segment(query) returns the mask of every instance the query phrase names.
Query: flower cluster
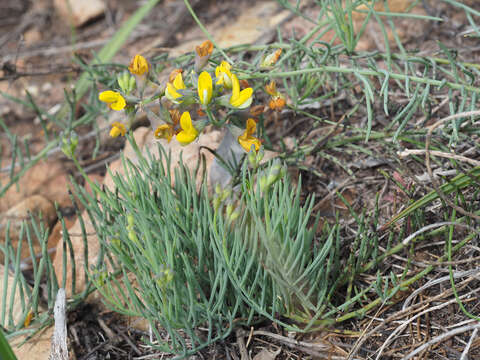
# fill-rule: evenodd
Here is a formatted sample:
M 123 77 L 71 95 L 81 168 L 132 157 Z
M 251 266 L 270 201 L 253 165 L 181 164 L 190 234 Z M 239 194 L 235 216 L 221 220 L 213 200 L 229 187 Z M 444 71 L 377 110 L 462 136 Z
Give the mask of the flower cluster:
M 192 70 L 175 69 L 171 73 L 165 87 L 157 83 L 155 70 L 142 55 L 135 56 L 128 67 L 129 73 L 125 72 L 117 77 L 118 89 L 102 91 L 99 95 L 99 100 L 107 104 L 110 109 L 117 111 L 124 110 L 131 121 L 138 110 L 145 110 L 154 126 L 154 136 L 158 139 L 164 139 L 169 142 L 174 138 L 182 145 L 186 145 L 196 140 L 208 124 L 218 127 L 238 127 L 246 129 L 237 137 L 238 143 L 247 153 L 254 147 L 257 151 L 261 146 L 260 140 L 254 136 L 256 131 L 256 121 L 248 114 L 253 101 L 253 88 L 244 80 L 240 80 L 232 65 L 226 61 L 215 63 L 209 59 L 213 51 L 213 45 L 210 41 L 206 41 L 196 48 L 194 65 Z M 111 137 L 124 136 L 128 130 L 129 124 L 125 125 L 114 121 L 110 133 Z M 159 100 L 160 111 L 154 112 L 150 109 L 146 109 L 146 105 Z M 278 99 L 276 109 L 281 108 L 279 93 L 270 94 Z M 153 88 L 157 90 L 153 95 L 145 96 L 146 89 L 151 90 Z M 280 53 L 275 53 L 277 59 Z

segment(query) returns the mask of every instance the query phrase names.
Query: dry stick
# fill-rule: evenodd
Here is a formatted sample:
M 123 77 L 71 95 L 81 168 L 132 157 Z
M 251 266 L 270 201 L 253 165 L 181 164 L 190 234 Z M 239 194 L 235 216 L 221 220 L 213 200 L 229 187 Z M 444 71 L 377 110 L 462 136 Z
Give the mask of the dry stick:
M 467 360 L 468 358 L 468 353 L 473 341 L 477 335 L 478 331 L 478 328 L 475 328 L 469 340 L 469 341 L 465 347 L 464 351 L 463 351 L 459 360 Z
M 431 280 L 421 287 L 417 289 L 405 299 L 404 303 L 401 310 L 405 310 L 409 305 L 412 300 L 421 292 L 426 289 L 430 287 L 438 284 L 445 281 L 449 281 L 450 280 L 450 276 L 449 275 L 433 280 Z M 473 269 L 468 271 L 456 272 L 453 274 L 454 278 L 460 278 L 462 277 L 474 275 L 480 272 L 480 269 Z M 470 276 L 469 280 L 474 280 L 475 278 Z
M 260 335 L 269 337 L 279 341 L 291 347 L 302 347 L 307 349 L 311 351 L 314 351 L 316 356 L 327 357 L 321 353 L 317 353 L 317 351 L 327 352 L 333 350 L 331 349 L 335 346 L 331 345 L 329 346 L 321 344 L 315 344 L 301 341 L 293 339 L 280 335 L 266 331 L 258 330 L 253 332 L 254 335 Z M 328 359 L 344 359 L 344 357 L 333 356 Z
M 378 333 L 379 330 L 383 328 L 388 324 L 404 316 L 412 313 L 421 311 L 429 307 L 431 302 L 438 301 L 446 296 L 452 295 L 453 290 L 449 289 L 433 297 L 412 305 L 408 308 L 404 310 L 401 310 L 391 315 L 383 321 L 383 322 L 373 329 L 367 334 L 359 339 L 355 345 L 357 349 L 351 350 L 349 356 L 352 357 L 368 338 L 374 334 Z M 467 285 L 474 278 L 469 278 L 460 283 L 458 287 L 463 287 Z
M 397 327 L 388 337 L 382 345 L 379 350 L 376 360 L 378 360 L 382 354 L 386 346 L 388 346 L 394 339 L 397 336 L 405 329 L 407 325 L 414 321 L 416 319 L 430 312 L 438 310 L 453 303 L 456 303 L 457 299 L 455 298 L 442 304 L 432 307 L 430 307 L 423 311 L 415 315 L 409 319 L 404 321 L 404 323 Z M 465 298 L 476 292 L 476 290 L 472 290 L 472 291 L 468 293 L 461 296 L 460 298 Z M 417 353 L 423 350 L 423 345 L 415 350 L 415 351 L 421 348 Z
M 237 329 L 236 333 L 237 341 L 237 345 L 238 345 L 241 357 L 241 360 L 251 360 L 251 359 L 247 351 L 247 350 L 244 339 L 244 331 L 241 329 Z
M 51 346 L 51 352 L 48 360 L 66 360 L 69 358 L 67 344 L 67 337 L 66 314 L 66 299 L 65 290 L 62 288 L 60 288 L 57 293 L 54 309 L 54 317 L 55 321 L 54 330 Z
M 408 360 L 413 358 L 417 354 L 427 348 L 435 344 L 453 336 L 468 331 L 480 328 L 480 323 L 476 323 L 478 324 L 474 324 L 457 328 L 445 333 L 433 338 L 407 355 L 401 359 L 403 360 Z
M 477 215 L 471 212 L 469 212 L 458 206 L 448 199 L 439 186 L 435 178 L 434 178 L 430 163 L 430 156 L 431 152 L 429 149 L 432 134 L 435 129 L 446 122 L 454 119 L 472 116 L 480 115 L 480 111 L 470 111 L 449 116 L 440 120 L 431 126 L 430 126 L 426 136 L 425 147 L 425 159 L 427 171 L 431 180 L 433 186 L 435 190 L 441 199 L 452 208 L 464 215 L 475 219 L 480 220 L 480 216 Z
M 365 335 L 367 331 L 373 322 L 375 320 L 385 304 L 385 300 L 381 305 L 377 311 L 372 317 L 368 324 L 362 332 L 358 338 L 349 352 L 348 356 L 345 360 L 352 360 L 354 356 L 360 347 L 364 342 L 366 338 Z
M 115 326 L 115 329 L 118 335 L 125 341 L 126 341 L 137 355 L 142 355 L 142 353 L 138 348 L 122 330 L 117 326 Z
M 480 161 L 479 161 L 460 155 L 449 153 L 438 151 L 430 151 L 430 155 L 447 158 L 469 163 L 475 166 L 480 166 Z M 397 153 L 399 157 L 404 158 L 402 157 L 406 157 L 410 155 L 417 155 L 426 154 L 427 151 L 424 149 L 407 149 L 403 151 L 398 153 Z

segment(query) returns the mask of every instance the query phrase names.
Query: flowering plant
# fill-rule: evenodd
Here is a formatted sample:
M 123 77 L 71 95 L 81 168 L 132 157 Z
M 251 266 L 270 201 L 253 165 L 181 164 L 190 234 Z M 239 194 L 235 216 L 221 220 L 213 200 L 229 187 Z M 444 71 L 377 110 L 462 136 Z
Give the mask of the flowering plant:
M 197 140 L 208 125 L 224 129 L 224 142 L 218 147 L 226 158 L 227 162 L 238 162 L 241 156 L 253 149 L 257 152 L 262 146 L 261 140 L 255 136 L 257 125 L 256 115 L 263 113 L 264 105 L 258 112 L 258 106 L 252 107 L 254 99 L 254 91 L 247 81 L 239 79 L 240 72 L 227 61 L 216 62 L 210 59 L 214 47 L 210 41 L 206 41 L 196 48 L 194 66 L 190 69 L 174 69 L 170 74 L 167 82 L 163 84 L 158 82 L 155 69 L 142 55 L 135 55 L 128 68 L 129 73 L 125 72 L 117 77 L 118 88 L 101 91 L 98 98 L 111 109 L 117 111 L 125 111 L 127 120 L 125 124 L 116 121 L 111 124 L 110 136 L 115 137 L 125 135 L 138 111 L 145 111 L 151 123 L 156 139 L 165 139 L 168 143 L 175 139 L 182 147 Z M 284 98 L 277 90 L 273 81 L 265 88 L 267 93 L 271 95 L 270 109 L 280 110 L 285 104 Z M 275 63 L 282 51 L 278 50 L 267 60 L 270 66 Z

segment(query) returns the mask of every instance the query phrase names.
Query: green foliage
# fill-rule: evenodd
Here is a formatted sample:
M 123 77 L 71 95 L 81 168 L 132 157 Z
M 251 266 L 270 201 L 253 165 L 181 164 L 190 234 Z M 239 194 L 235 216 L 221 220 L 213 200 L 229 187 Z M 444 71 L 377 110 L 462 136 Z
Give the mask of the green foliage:
M 0 358 L 3 360 L 16 360 L 16 357 L 7 340 L 6 339 L 4 334 L 2 330 L 0 330 Z
M 14 248 L 11 237 L 11 222 L 7 222 L 6 227 L 1 229 L 5 236 L 5 243 L 0 244 L 0 250 L 3 254 L 4 260 L 4 272 L 2 290 L 0 294 L 0 324 L 7 332 L 9 338 L 21 334 L 27 334 L 29 338 L 45 327 L 52 324 L 53 320 L 49 313 L 53 311 L 56 296 L 59 288 L 69 286 L 74 294 L 68 308 L 71 309 L 84 300 L 91 290 L 87 281 L 85 290 L 79 294 L 75 289 L 75 279 L 78 272 L 86 269 L 76 269 L 73 260 L 73 248 L 62 215 L 58 213 L 63 228 L 63 248 L 71 254 L 71 259 L 63 258 L 61 276 L 57 277 L 52 261 L 51 252 L 47 247 L 49 232 L 44 226 L 42 222 L 38 220 L 32 215 L 21 223 L 19 233 Z M 21 258 L 22 250 L 28 246 L 29 261 Z M 72 283 L 67 284 L 67 271 L 71 272 Z M 35 248 L 40 248 L 40 253 L 35 253 Z M 83 240 L 87 235 L 83 234 Z
M 332 246 L 335 230 L 314 242 L 315 226 L 309 228 L 313 199 L 308 200 L 306 205 L 301 206 L 299 188 L 294 193 L 285 176 L 260 190 L 260 184 L 244 165 L 242 172 L 242 188 L 232 191 L 239 193 L 237 200 L 228 203 L 224 201 L 215 209 L 204 184 L 198 193 L 195 182 L 183 165 L 172 174 L 169 169 L 168 155 L 159 147 L 160 158 L 155 158 L 149 153 L 145 159 L 138 151 L 138 163 L 125 162 L 127 177 L 113 176 L 117 191 L 105 191 L 98 205 L 90 201 L 89 213 L 105 251 L 106 263 L 90 272 L 92 279 L 110 307 L 122 313 L 149 319 L 161 349 L 187 355 L 212 342 L 229 335 L 235 325 L 252 323 L 265 316 L 278 320 L 277 314 L 288 316 L 292 314 L 318 311 L 334 277 L 333 260 L 325 261 L 326 256 L 336 248 Z M 231 205 L 240 215 L 232 221 L 226 209 Z M 274 164 L 259 175 L 269 177 L 279 164 Z M 167 343 L 160 334 L 160 327 L 170 334 Z M 197 331 L 198 327 L 206 329 L 202 337 Z M 83 191 L 82 198 L 86 203 L 88 195 Z

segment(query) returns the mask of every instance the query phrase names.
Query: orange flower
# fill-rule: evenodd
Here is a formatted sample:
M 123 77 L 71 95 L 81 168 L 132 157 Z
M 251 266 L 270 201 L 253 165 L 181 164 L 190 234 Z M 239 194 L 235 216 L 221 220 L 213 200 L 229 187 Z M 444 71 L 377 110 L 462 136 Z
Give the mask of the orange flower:
M 269 105 L 270 109 L 280 111 L 284 107 L 286 103 L 285 99 L 282 98 L 284 97 L 275 97 L 277 98 L 272 98 L 269 103 Z
M 161 138 L 165 139 L 169 142 L 171 141 L 172 137 L 177 133 L 180 131 L 175 129 L 179 123 L 180 119 L 180 112 L 176 109 L 172 110 L 169 110 L 170 116 L 172 122 L 168 124 L 163 124 L 157 127 L 157 128 L 154 133 L 155 138 L 157 139 L 161 139 Z
M 213 43 L 208 40 L 204 42 L 199 46 L 196 46 L 196 54 L 195 59 L 194 68 L 197 73 L 201 71 L 204 68 L 208 61 L 213 50 Z
M 200 46 L 196 46 L 196 52 L 200 57 L 204 57 L 211 54 L 213 51 L 214 46 L 212 42 L 209 40 L 205 40 Z
M 250 87 L 248 81 L 244 79 L 240 80 L 239 81 L 241 88 L 246 88 Z
M 163 124 L 159 126 L 158 126 L 154 133 L 155 138 L 158 139 L 162 139 L 160 138 L 166 139 L 168 143 L 170 142 L 175 133 L 173 126 L 170 124 Z
M 270 83 L 265 86 L 265 89 L 268 94 L 271 95 L 271 99 L 269 103 L 269 105 L 270 109 L 280 111 L 286 104 L 286 102 L 284 96 L 276 89 L 276 85 L 275 81 L 271 81 Z

